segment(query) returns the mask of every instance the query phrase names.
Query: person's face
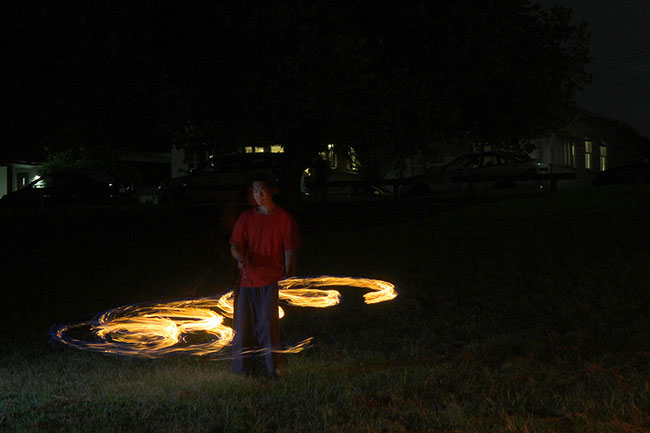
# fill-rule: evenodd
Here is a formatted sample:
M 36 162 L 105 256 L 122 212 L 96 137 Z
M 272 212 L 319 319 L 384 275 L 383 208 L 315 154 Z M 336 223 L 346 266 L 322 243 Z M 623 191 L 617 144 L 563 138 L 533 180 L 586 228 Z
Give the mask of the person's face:
M 270 188 L 263 182 L 255 181 L 252 187 L 253 197 L 257 205 L 262 206 L 267 206 L 272 203 L 272 192 Z

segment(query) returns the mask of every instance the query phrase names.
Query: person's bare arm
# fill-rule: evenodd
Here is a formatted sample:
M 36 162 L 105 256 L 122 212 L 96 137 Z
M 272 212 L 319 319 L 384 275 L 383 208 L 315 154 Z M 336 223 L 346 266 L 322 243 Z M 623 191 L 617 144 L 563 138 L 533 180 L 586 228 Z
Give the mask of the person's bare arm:
M 238 268 L 242 269 L 246 264 L 247 261 L 246 256 L 244 249 L 240 246 L 235 245 L 231 245 L 231 253 L 233 257 L 238 263 Z
M 294 250 L 285 250 L 284 257 L 285 255 L 285 277 L 295 276 L 297 272 L 297 252 Z

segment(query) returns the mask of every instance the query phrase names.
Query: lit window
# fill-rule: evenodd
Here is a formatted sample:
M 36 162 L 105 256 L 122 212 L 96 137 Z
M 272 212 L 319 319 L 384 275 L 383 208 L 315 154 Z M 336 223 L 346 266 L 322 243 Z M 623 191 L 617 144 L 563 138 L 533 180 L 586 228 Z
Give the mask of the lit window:
M 245 149 L 245 153 L 252 153 L 253 151 L 253 147 L 251 146 L 247 146 L 243 149 Z
M 571 141 L 567 140 L 564 144 L 564 163 L 568 166 L 576 167 L 575 150 L 575 144 Z
M 585 143 L 585 169 L 590 171 L 593 167 L 592 168 L 593 148 L 592 143 L 590 140 L 586 140 Z
M 356 152 L 351 146 L 349 150 L 350 164 L 350 170 L 354 171 L 358 171 L 360 166 Z
M 607 147 L 605 146 L 601 146 L 599 147 L 600 153 L 600 171 L 603 171 L 607 169 Z
M 571 165 L 576 168 L 575 148 L 575 143 L 572 143 L 571 146 Z
M 264 153 L 264 147 L 256 146 L 254 148 L 254 152 L 257 153 Z
M 271 152 L 274 153 L 284 153 L 284 149 L 282 145 L 272 145 L 271 148 Z
M 19 189 L 25 187 L 29 182 L 29 173 L 25 172 L 21 172 L 17 173 L 17 188 Z
M 336 155 L 334 144 L 328 144 L 327 146 L 327 150 L 322 152 L 319 152 L 319 154 L 324 160 L 328 161 L 329 168 L 336 169 L 338 165 L 337 153 Z

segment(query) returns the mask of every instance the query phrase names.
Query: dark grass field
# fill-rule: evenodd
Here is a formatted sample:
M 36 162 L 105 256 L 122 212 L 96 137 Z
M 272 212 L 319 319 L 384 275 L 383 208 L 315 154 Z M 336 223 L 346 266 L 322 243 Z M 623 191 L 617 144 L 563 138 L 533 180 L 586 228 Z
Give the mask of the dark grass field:
M 180 208 L 72 209 L 2 215 L 3 258 L 1 266 L 0 431 L 121 432 L 350 432 L 650 432 L 650 190 L 642 188 L 572 191 L 475 203 L 411 201 L 306 207 L 296 212 L 305 242 L 298 263 L 302 275 L 349 275 L 384 279 L 397 284 L 400 296 L 393 302 L 368 306 L 361 302 L 362 289 L 344 288 L 342 305 L 324 310 L 289 308 L 282 324 L 284 338 L 289 341 L 315 336 L 315 346 L 289 358 L 290 373 L 276 381 L 231 376 L 227 362 L 185 357 L 145 360 L 77 351 L 48 343 L 47 331 L 52 324 L 84 320 L 99 311 L 134 302 L 208 295 L 224 291 L 235 281 L 228 255 L 227 214 L 215 207 Z

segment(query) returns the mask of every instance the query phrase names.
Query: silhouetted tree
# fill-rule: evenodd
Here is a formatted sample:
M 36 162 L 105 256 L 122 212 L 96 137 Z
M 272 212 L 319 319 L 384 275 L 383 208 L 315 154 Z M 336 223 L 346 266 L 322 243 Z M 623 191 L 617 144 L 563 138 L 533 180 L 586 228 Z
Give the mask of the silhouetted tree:
M 5 85 L 2 133 L 5 144 L 23 147 L 27 142 L 58 151 L 73 146 L 150 149 L 173 144 L 222 152 L 246 145 L 284 144 L 290 163 L 290 183 L 297 186 L 297 178 L 318 150 L 330 143 L 353 146 L 368 171 L 380 175 L 384 166 L 436 143 L 461 139 L 477 143 L 511 146 L 552 127 L 589 77 L 583 69 L 588 59 L 586 26 L 572 23 L 569 9 L 543 10 L 526 0 L 388 1 L 351 0 L 347 2 L 278 0 L 271 2 L 162 2 L 152 8 L 133 2 L 64 6 L 55 2 L 26 2 L 1 19 L 7 57 L 16 60 L 2 74 Z

